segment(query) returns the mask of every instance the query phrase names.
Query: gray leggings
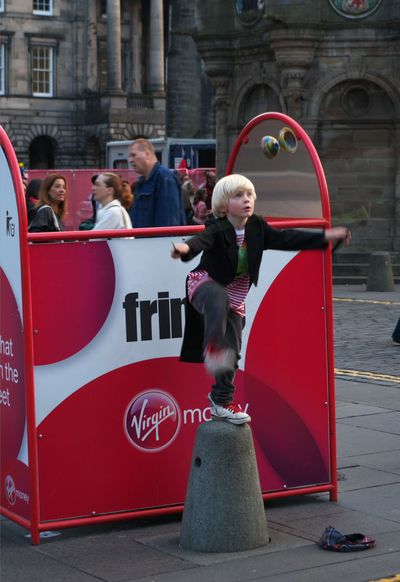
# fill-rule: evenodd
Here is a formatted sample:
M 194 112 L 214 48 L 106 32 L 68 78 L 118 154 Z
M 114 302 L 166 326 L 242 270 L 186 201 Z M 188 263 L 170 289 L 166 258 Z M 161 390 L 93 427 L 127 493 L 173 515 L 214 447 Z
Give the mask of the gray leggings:
M 194 308 L 203 316 L 204 324 L 204 338 L 203 347 L 205 348 L 210 343 L 220 347 L 233 349 L 236 355 L 235 370 L 215 376 L 215 383 L 212 387 L 211 393 L 211 397 L 216 404 L 228 404 L 232 402 L 235 388 L 233 382 L 240 356 L 243 320 L 240 316 L 231 310 L 227 293 L 225 287 L 213 281 L 201 284 L 195 291 L 191 302 Z

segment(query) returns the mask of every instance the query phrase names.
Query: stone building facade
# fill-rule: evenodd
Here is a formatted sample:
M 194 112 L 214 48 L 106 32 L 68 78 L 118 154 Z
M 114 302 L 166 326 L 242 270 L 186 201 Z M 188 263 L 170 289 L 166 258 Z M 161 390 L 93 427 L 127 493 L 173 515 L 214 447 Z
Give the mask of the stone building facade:
M 400 1 L 391 0 L 0 0 L 0 121 L 12 139 L 18 156 L 29 167 L 103 167 L 106 141 L 139 137 L 217 137 L 217 172 L 223 174 L 233 142 L 245 124 L 256 115 L 267 111 L 280 111 L 296 119 L 309 133 L 321 158 L 329 186 L 333 216 L 352 215 L 364 206 L 369 215 L 368 225 L 354 233 L 353 249 L 400 250 Z
M 0 121 L 12 140 L 19 159 L 32 168 L 105 167 L 106 141 L 129 139 L 137 137 L 212 137 L 212 115 L 206 120 L 199 105 L 207 82 L 194 42 L 186 29 L 194 17 L 194 2 L 162 0 L 0 0 Z M 197 96 L 187 108 L 183 106 L 189 95 Z M 167 115 L 167 93 L 171 113 Z
M 352 249 L 400 250 L 400 2 L 393 0 L 236 0 L 229 1 L 198 0 L 195 39 L 207 73 L 214 85 L 218 168 L 222 173 L 235 138 L 246 123 L 256 115 L 268 111 L 280 111 L 296 119 L 306 130 L 314 142 L 324 167 L 330 192 L 333 216 L 352 215 L 364 206 L 369 216 L 368 225 L 354 233 Z

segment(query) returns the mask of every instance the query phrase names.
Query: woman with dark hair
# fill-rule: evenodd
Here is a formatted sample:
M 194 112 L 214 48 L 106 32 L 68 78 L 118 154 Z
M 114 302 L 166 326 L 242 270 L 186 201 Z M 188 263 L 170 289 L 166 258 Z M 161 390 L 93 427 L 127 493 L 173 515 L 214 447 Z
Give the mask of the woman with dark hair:
M 48 174 L 41 183 L 39 191 L 39 200 L 36 206 L 36 213 L 28 227 L 29 232 L 54 232 L 64 230 L 63 220 L 67 212 L 67 184 L 64 176 L 57 174 Z
M 28 182 L 25 193 L 26 203 L 27 208 L 28 226 L 34 218 L 36 211 L 36 206 L 38 202 L 40 188 L 42 181 L 41 179 L 33 179 Z
M 101 204 L 101 208 L 97 211 L 97 215 L 93 230 L 125 229 L 132 228 L 131 220 L 126 210 L 122 206 L 120 200 L 123 188 L 121 179 L 117 174 L 106 172 L 98 175 L 94 184 L 93 192 L 95 200 Z

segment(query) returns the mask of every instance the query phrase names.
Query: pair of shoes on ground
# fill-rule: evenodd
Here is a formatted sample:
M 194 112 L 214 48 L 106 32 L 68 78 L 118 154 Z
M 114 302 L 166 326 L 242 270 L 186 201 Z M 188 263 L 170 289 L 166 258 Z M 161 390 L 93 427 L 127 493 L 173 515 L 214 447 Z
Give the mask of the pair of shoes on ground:
M 218 347 L 213 344 L 208 344 L 204 352 L 204 362 L 207 370 L 210 374 L 216 376 L 228 372 L 234 371 L 235 369 L 236 358 L 234 350 L 230 348 L 222 348 Z
M 251 421 L 250 415 L 243 411 L 240 405 L 234 403 L 226 404 L 216 404 L 212 399 L 210 393 L 208 396 L 210 403 L 210 408 L 212 416 L 217 418 L 224 419 L 233 424 L 240 425 Z

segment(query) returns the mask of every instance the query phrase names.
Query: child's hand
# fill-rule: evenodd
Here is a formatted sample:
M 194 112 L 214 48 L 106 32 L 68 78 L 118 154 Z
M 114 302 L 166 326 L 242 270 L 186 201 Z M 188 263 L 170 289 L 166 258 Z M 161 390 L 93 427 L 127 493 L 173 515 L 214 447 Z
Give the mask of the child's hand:
M 176 243 L 172 242 L 173 248 L 171 251 L 171 257 L 174 259 L 178 259 L 182 256 L 186 255 L 189 251 L 189 246 L 185 243 Z
M 343 242 L 347 245 L 349 245 L 351 238 L 351 231 L 346 227 L 337 227 L 325 230 L 325 240 L 329 242 L 330 241 L 339 241 Z

